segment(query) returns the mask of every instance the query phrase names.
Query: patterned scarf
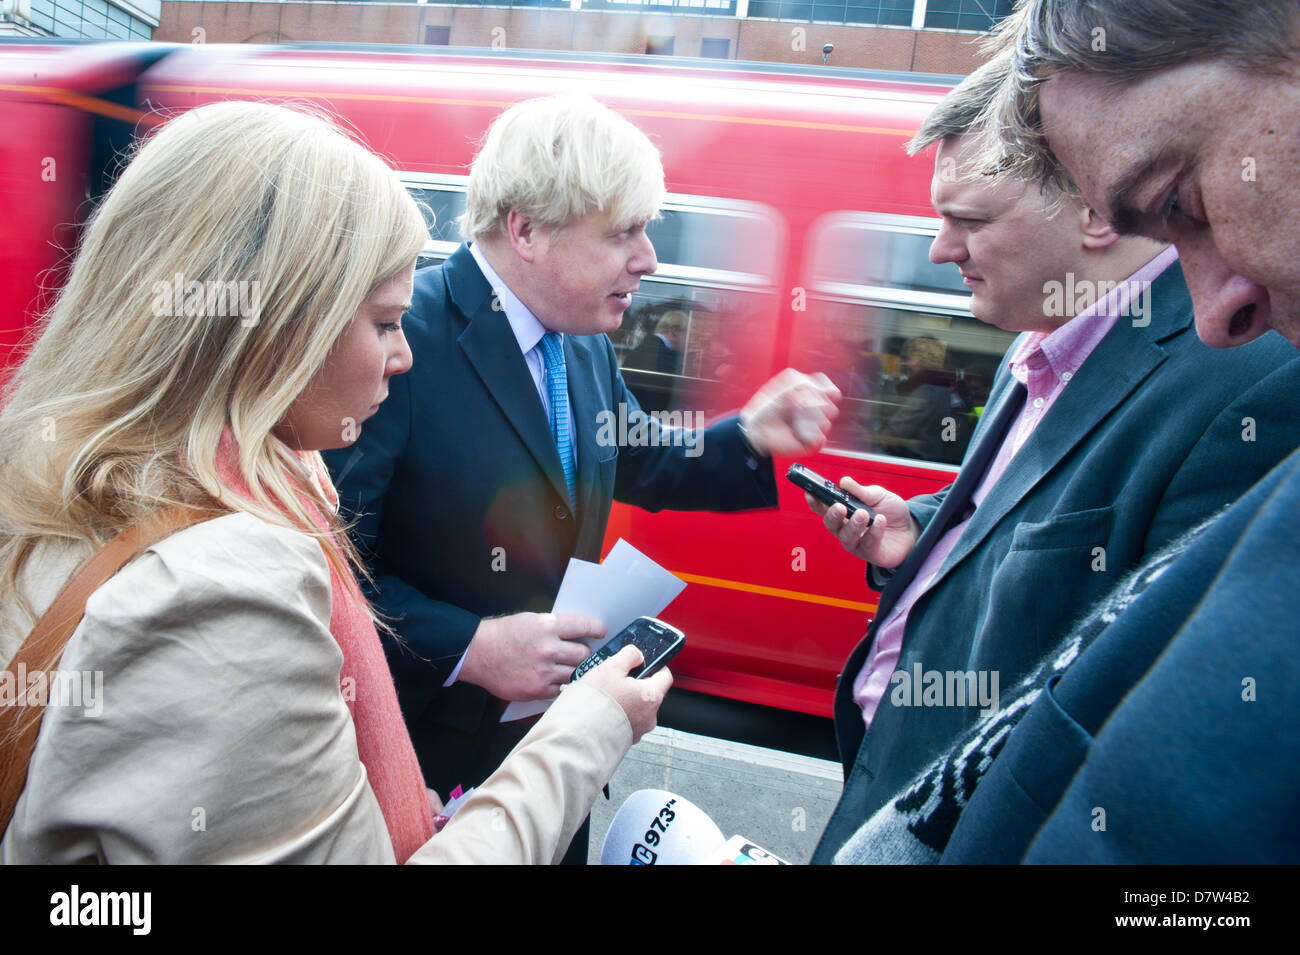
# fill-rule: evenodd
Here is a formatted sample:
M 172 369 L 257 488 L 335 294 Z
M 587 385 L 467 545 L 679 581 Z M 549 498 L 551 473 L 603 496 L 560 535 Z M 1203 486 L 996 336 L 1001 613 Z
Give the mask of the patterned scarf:
M 359 754 L 384 817 L 398 864 L 402 863 L 432 836 L 435 830 L 422 774 L 400 711 L 397 696 L 379 638 L 355 579 L 349 573 L 345 580 L 330 563 L 332 607 L 329 629 L 344 655 L 339 684 L 355 726 Z M 228 427 L 223 433 L 215 463 L 225 487 L 247 498 L 252 495 L 239 469 L 237 448 Z M 337 508 L 337 494 L 317 455 L 302 455 L 328 501 Z M 328 528 L 326 520 L 305 496 L 300 499 L 321 529 Z
M 1217 514 L 1175 540 L 1126 577 L 1009 695 L 1004 695 L 1000 710 L 979 721 L 954 741 L 950 749 L 919 774 L 909 787 L 874 813 L 835 854 L 833 864 L 937 864 L 967 804 L 1017 724 L 1050 681 L 1067 670 L 1071 663 L 1151 585 L 1160 577 L 1217 518 Z

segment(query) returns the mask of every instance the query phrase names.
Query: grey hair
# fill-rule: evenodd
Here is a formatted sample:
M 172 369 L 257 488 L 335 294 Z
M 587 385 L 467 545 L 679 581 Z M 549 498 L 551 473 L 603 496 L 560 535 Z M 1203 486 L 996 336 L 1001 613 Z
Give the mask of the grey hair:
M 989 45 L 995 50 L 1008 51 L 1013 61 L 1001 92 L 994 98 L 981 125 L 990 133 L 977 163 L 984 171 L 997 170 L 1071 189 L 1068 175 L 1053 158 L 1043 133 L 1038 97 L 1040 83 L 1055 73 L 1071 70 L 1103 75 L 1118 85 L 1152 72 L 1198 60 L 1223 59 L 1244 72 L 1281 74 L 1294 65 L 1297 51 L 1296 24 L 1300 6 L 1295 0 L 1253 0 L 1249 3 L 1233 3 L 1222 0 L 1021 0 L 1014 13 L 999 25 Z

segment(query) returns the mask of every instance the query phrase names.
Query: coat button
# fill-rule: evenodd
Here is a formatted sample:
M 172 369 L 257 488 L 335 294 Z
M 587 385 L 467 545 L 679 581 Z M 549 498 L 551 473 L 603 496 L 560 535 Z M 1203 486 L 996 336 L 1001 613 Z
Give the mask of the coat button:
M 566 508 L 558 504 L 555 508 L 554 513 L 557 520 L 564 520 L 569 516 Z

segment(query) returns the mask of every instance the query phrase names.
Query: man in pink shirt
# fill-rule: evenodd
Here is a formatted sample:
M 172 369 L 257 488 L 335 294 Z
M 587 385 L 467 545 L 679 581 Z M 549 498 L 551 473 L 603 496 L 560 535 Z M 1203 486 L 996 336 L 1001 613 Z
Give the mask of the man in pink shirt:
M 910 145 L 914 153 L 938 143 L 931 199 L 943 222 L 930 253 L 934 263 L 955 263 L 970 290 L 974 318 L 1020 334 L 1001 364 L 993 389 L 955 483 L 942 491 L 906 501 L 882 486 L 864 487 L 845 477 L 840 486 L 876 510 L 875 521 L 808 501 L 849 552 L 868 563 L 868 581 L 882 592 L 876 617 L 844 668 L 835 697 L 836 731 L 845 773 L 845 791 L 812 861 L 825 862 L 857 826 L 902 787 L 963 729 L 998 708 L 999 689 L 1013 687 L 1076 620 L 1141 559 L 1235 500 L 1300 442 L 1300 426 L 1286 410 L 1300 378 L 1294 350 L 1271 338 L 1226 353 L 1208 350 L 1195 338 L 1190 301 L 1174 249 L 1139 237 L 1121 237 L 1081 200 L 1043 186 L 973 177 L 967 163 L 979 145 L 974 124 L 1005 75 L 1005 59 L 978 70 L 939 104 Z

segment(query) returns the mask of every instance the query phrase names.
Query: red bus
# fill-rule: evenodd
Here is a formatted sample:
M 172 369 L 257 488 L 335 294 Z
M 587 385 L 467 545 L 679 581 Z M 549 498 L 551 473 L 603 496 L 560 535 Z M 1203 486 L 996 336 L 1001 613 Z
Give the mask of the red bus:
M 1011 335 L 973 320 L 958 269 L 931 265 L 927 250 L 939 224 L 929 205 L 930 159 L 909 159 L 902 147 L 955 78 L 678 59 L 339 45 L 173 47 L 160 44 L 38 44 L 0 43 L 0 100 L 7 122 L 3 161 L 6 344 L 37 314 L 40 285 L 58 281 L 55 267 L 72 247 L 74 230 L 113 164 L 109 149 L 177 111 L 225 98 L 311 104 L 330 110 L 394 166 L 412 193 L 433 211 L 424 261 L 438 261 L 457 248 L 467 169 L 481 135 L 500 110 L 523 98 L 570 90 L 586 90 L 639 125 L 662 151 L 669 193 L 662 215 L 649 229 L 661 266 L 643 284 L 614 339 L 628 383 L 647 409 L 716 415 L 738 408 L 761 383 L 785 366 L 830 374 L 846 396 L 830 444 L 802 462 L 826 476 L 883 484 L 907 497 L 949 484 Z M 605 549 L 622 537 L 690 584 L 663 616 L 688 634 L 688 646 L 673 665 L 678 688 L 827 717 L 836 673 L 876 608 L 860 563 L 848 557 L 809 511 L 800 492 L 782 479 L 778 509 L 730 515 L 644 512 L 616 504 Z M 684 346 L 672 367 L 640 368 L 635 346 L 670 324 L 684 333 Z M 57 163 L 57 179 L 42 184 L 39 173 L 47 156 Z

